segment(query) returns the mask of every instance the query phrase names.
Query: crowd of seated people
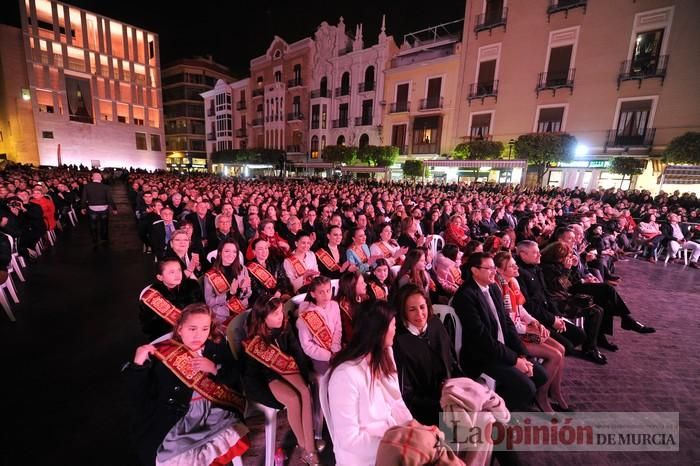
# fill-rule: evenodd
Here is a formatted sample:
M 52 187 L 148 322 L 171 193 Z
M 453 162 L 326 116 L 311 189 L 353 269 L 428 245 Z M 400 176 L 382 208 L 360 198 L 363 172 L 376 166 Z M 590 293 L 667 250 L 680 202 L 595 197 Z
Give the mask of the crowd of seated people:
M 528 190 L 494 186 L 385 184 L 369 182 L 245 180 L 212 177 L 133 174 L 128 184 L 142 242 L 158 258 L 156 279 L 140 296 L 140 319 L 148 342 L 174 331 L 166 342 L 139 348 L 129 370 L 131 378 L 167 359 L 158 348 L 187 347 L 206 376 L 271 409 L 284 407 L 306 463 L 318 465 L 322 430 L 318 425 L 319 380 L 326 380 L 333 450 L 338 464 L 372 464 L 385 431 L 413 420 L 432 426 L 438 422 L 441 391 L 446 379 L 465 377 L 481 382 L 487 375 L 509 410 L 573 411 L 562 389 L 566 354 L 579 356 L 598 364 L 607 363 L 606 353 L 620 349 L 608 339 L 617 315 L 624 330 L 653 334 L 654 329 L 635 320 L 615 287 L 624 279 L 614 265 L 638 248 L 651 255 L 650 247 L 666 247 L 672 254 L 687 248 L 695 265 L 699 255 L 697 219 L 699 205 L 695 196 L 662 196 L 654 199 L 642 192 L 592 192 L 556 189 Z M 166 415 L 159 444 L 149 437 L 148 459 L 162 465 L 184 453 L 177 437 L 184 434 L 182 420 L 196 415 L 198 392 L 190 390 Z M 227 448 L 222 447 L 220 431 L 230 431 L 242 421 L 242 413 L 229 405 L 224 430 L 203 433 L 195 448 L 213 444 L 208 459 L 230 460 L 232 451 L 244 452 L 245 434 L 229 435 Z M 232 382 L 211 369 L 222 355 L 208 349 L 227 328 L 240 342 L 229 341 L 236 359 L 227 362 L 239 378 Z M 206 303 L 206 337 L 187 343 L 182 332 L 188 326 L 186 309 Z M 658 214 L 666 218 L 658 244 L 639 242 L 638 237 L 652 228 L 630 226 L 633 217 Z M 433 312 L 433 304 L 450 303 L 463 330 L 460 343 Z M 157 394 L 149 402 L 157 404 L 163 395 Z

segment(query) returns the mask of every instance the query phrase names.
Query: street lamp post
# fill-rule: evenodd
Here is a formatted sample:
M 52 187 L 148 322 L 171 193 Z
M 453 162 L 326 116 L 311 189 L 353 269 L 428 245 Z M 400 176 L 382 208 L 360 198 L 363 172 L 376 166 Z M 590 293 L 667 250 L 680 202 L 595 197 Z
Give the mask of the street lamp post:
M 516 142 L 515 139 L 510 139 L 508 143 L 509 152 L 508 153 L 508 157 L 509 161 L 511 159 L 512 151 L 513 147 Z

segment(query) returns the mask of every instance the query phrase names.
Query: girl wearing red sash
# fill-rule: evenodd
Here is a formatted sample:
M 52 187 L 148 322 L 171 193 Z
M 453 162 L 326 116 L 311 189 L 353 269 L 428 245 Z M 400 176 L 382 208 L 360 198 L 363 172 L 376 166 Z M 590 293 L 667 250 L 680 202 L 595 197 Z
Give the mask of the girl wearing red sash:
M 306 292 L 307 287 L 313 278 L 319 275 L 317 260 L 315 254 L 310 252 L 311 242 L 310 234 L 302 229 L 297 234 L 295 238 L 296 248 L 293 253 L 284 260 L 283 265 L 284 270 L 292 285 L 295 294 Z
M 280 298 L 261 296 L 254 304 L 248 320 L 247 335 L 243 345 L 245 350 L 244 363 L 245 367 L 243 381 L 247 397 L 257 402 L 278 409 L 287 408 L 289 424 L 299 444 L 305 451 L 302 458 L 307 464 L 319 464 L 314 439 L 312 412 L 313 403 L 308 385 L 311 368 L 307 358 L 300 346 L 296 336 L 287 319 Z
M 285 301 L 294 293 L 290 282 L 280 262 L 278 262 L 270 256 L 270 251 L 268 242 L 262 238 L 258 238 L 253 240 L 251 244 L 254 252 L 254 258 L 247 266 L 251 280 L 252 295 L 249 299 L 250 302 L 255 302 L 259 296 L 273 295 L 276 297 L 283 297 Z
M 255 256 L 253 242 L 257 239 L 264 239 L 268 244 L 270 249 L 270 253 L 273 258 L 280 261 L 290 253 L 290 246 L 275 230 L 275 221 L 268 218 L 261 221 L 257 234 L 249 244 L 245 255 L 246 260 L 251 261 Z
M 315 373 L 322 375 L 327 371 L 331 356 L 341 349 L 342 327 L 339 307 L 337 302 L 333 301 L 332 296 L 330 281 L 327 277 L 319 276 L 310 281 L 307 301 L 302 302 L 299 308 L 299 317 L 296 324 L 302 349 L 306 355 L 311 358 Z
M 438 281 L 444 293 L 452 297 L 462 283 L 461 273 L 458 260 L 459 252 L 457 245 L 453 244 L 447 244 L 438 254 L 436 258 L 434 267 Z
M 397 241 L 392 238 L 393 231 L 390 222 L 383 222 L 377 229 L 380 240 L 372 244 L 370 248 L 370 254 L 383 257 L 389 265 L 389 267 L 399 264 L 403 261 L 405 255 L 408 251 L 408 248 L 400 247 Z
M 341 227 L 333 225 L 328 227 L 327 240 L 327 244 L 317 249 L 315 253 L 320 274 L 331 279 L 339 279 L 345 271 L 353 272 L 358 269 L 347 260 L 346 250 L 341 244 L 343 236 Z
M 391 294 L 392 289 L 391 285 L 394 280 L 388 261 L 384 259 L 380 259 L 375 263 L 375 267 L 367 278 L 367 292 L 370 298 L 374 300 L 381 300 L 388 301 Z
M 233 314 L 237 314 L 248 308 L 248 299 L 252 293 L 251 282 L 247 269 L 239 261 L 238 243 L 231 239 L 226 239 L 219 244 L 217 256 L 211 269 L 206 273 L 203 281 L 205 302 L 212 309 L 215 321 L 219 323 L 224 322 Z M 235 303 L 235 309 L 232 309 L 232 303 Z
M 372 255 L 369 248 L 366 243 L 366 234 L 364 228 L 353 228 L 351 231 L 352 235 L 351 239 L 351 243 L 347 250 L 347 261 L 356 266 L 358 270 L 364 273 L 369 271 L 371 266 L 379 259 L 383 257 L 383 255 Z
M 242 414 L 211 401 L 182 381 L 179 370 L 192 371 L 205 374 L 214 386 L 237 387 L 239 383 L 239 373 L 227 344 L 215 331 L 210 310 L 205 304 L 194 304 L 184 308 L 174 328 L 171 340 L 155 345 L 148 344 L 137 348 L 133 361 L 125 368 L 134 411 L 133 435 L 138 456 L 143 465 L 194 465 L 203 466 L 228 464 L 235 456 L 240 456 L 248 449 L 247 428 L 241 422 Z M 171 345 L 186 347 L 187 354 L 194 356 L 189 362 L 174 367 L 165 363 L 157 354 L 161 345 Z
M 184 278 L 179 260 L 175 258 L 166 258 L 158 263 L 156 279 L 149 288 L 159 293 L 163 299 L 181 311 L 187 305 L 204 301 L 198 281 Z M 168 321 L 161 316 L 146 301 L 141 300 L 139 304 L 140 308 L 139 317 L 143 332 L 152 340 L 172 331 L 172 321 Z
M 345 347 L 352 337 L 354 317 L 361 303 L 368 300 L 367 287 L 364 277 L 358 270 L 352 273 L 347 272 L 340 278 L 336 298 L 340 308 L 341 321 L 342 325 L 342 346 Z

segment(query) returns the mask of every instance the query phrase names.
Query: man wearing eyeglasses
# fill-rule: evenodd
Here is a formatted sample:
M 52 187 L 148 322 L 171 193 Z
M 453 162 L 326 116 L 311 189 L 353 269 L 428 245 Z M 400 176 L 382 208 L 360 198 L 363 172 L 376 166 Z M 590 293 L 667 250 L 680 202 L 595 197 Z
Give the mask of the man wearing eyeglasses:
M 470 273 L 470 277 L 463 277 L 464 282 L 454 295 L 453 305 L 462 325 L 462 348 L 459 356 L 462 367 L 466 374 L 475 378 L 484 373 L 496 380 L 496 391 L 505 401 L 509 409 L 517 411 L 529 410 L 537 389 L 547 381 L 547 375 L 544 368 L 536 362 L 530 360 L 527 351 L 519 339 L 513 323 L 505 310 L 501 292 L 495 283 L 496 267 L 491 256 L 484 253 L 474 253 L 469 258 L 466 267 Z

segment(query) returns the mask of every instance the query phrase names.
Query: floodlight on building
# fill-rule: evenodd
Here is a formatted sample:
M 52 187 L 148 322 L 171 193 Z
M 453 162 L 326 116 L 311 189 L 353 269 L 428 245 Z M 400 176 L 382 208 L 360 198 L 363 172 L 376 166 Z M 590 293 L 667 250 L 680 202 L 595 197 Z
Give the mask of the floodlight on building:
M 22 99 L 25 101 L 29 101 L 31 98 L 30 90 L 25 88 L 23 88 L 22 91 Z
M 589 151 L 589 147 L 587 145 L 578 143 L 574 152 L 575 156 L 579 157 L 587 155 Z

